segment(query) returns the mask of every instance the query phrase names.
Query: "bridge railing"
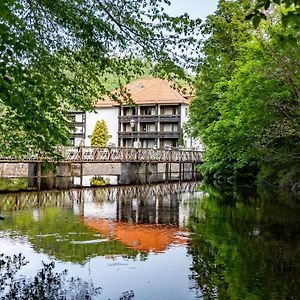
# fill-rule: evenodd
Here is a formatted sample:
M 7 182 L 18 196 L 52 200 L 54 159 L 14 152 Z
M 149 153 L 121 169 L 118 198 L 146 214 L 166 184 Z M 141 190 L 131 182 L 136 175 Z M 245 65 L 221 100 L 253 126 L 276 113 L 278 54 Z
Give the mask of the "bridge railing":
M 150 148 L 136 148 L 102 147 L 89 146 L 77 147 L 73 146 L 71 147 L 61 147 L 57 150 L 61 158 L 54 159 L 52 158 L 32 156 L 19 158 L 12 157 L 8 158 L 0 157 L 0 161 L 40 161 L 46 160 L 51 161 L 83 162 L 203 162 L 203 151 L 182 149 L 170 149 L 156 148 L 158 149 Z
M 180 149 L 165 149 L 157 148 L 159 149 L 143 148 L 125 148 L 105 147 L 101 148 L 101 147 L 86 146 L 84 147 L 71 147 L 63 148 L 61 153 L 64 160 L 67 161 L 100 162 L 108 161 L 127 162 L 134 162 L 138 161 L 145 162 L 201 162 L 202 160 L 203 151 Z

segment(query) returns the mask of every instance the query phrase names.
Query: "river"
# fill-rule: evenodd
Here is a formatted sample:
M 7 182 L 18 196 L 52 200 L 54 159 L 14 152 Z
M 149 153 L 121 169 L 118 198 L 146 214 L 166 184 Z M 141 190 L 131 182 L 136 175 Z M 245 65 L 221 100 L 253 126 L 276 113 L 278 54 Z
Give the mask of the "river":
M 299 199 L 283 193 L 273 193 L 262 190 L 241 189 L 241 191 L 222 191 L 201 186 L 194 182 L 172 183 L 164 184 L 116 186 L 97 188 L 0 193 L 0 299 L 191 299 L 298 299 L 300 293 L 299 228 Z

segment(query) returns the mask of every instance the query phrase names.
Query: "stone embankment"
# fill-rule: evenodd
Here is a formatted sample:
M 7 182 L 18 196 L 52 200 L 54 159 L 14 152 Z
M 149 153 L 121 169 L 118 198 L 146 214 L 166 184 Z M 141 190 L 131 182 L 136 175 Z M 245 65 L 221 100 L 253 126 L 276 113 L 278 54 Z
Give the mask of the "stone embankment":
M 28 163 L 0 163 L 0 177 L 27 177 L 28 175 Z

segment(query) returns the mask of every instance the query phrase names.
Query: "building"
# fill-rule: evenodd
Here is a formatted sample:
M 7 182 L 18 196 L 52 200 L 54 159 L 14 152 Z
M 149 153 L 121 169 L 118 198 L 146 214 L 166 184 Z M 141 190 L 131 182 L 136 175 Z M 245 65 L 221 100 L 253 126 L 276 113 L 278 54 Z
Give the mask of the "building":
M 180 145 L 187 147 L 191 147 L 194 143 L 191 139 L 186 137 L 183 132 L 183 126 L 188 119 L 188 106 L 191 95 L 184 94 L 171 87 L 169 81 L 151 77 L 146 79 L 141 79 L 134 81 L 126 86 L 126 90 L 131 94 L 131 97 L 135 105 L 128 105 L 127 101 L 120 97 L 121 103 L 113 101 L 108 97 L 95 101 L 95 111 L 85 113 L 85 117 L 77 117 L 84 121 L 85 128 L 81 128 L 79 123 L 75 126 L 74 145 L 79 145 L 79 133 L 83 134 L 81 138 L 85 138 L 85 145 L 90 145 L 91 136 L 97 121 L 103 119 L 106 123 L 111 137 L 109 142 L 112 145 L 123 147 L 135 147 L 139 146 L 147 148 L 160 147 L 177 147 Z M 117 95 L 118 91 L 113 92 Z
M 77 146 L 83 143 L 83 142 L 86 137 L 86 113 L 82 111 L 81 112 L 75 111 L 70 111 L 69 115 L 70 121 L 70 141 L 71 145 L 75 145 Z

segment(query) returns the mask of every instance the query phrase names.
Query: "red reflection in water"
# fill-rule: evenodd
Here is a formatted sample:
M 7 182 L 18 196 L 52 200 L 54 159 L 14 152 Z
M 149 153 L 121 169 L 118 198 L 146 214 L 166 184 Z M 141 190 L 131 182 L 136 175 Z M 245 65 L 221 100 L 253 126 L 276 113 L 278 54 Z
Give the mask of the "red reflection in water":
M 111 237 L 120 241 L 131 248 L 143 252 L 162 252 L 167 249 L 168 246 L 174 244 L 179 244 L 183 245 L 187 243 L 188 239 L 188 233 L 187 231 L 176 226 L 164 225 L 139 224 L 135 224 L 123 222 L 116 222 L 111 220 L 101 219 L 94 219 L 84 218 L 83 223 L 104 235 Z

